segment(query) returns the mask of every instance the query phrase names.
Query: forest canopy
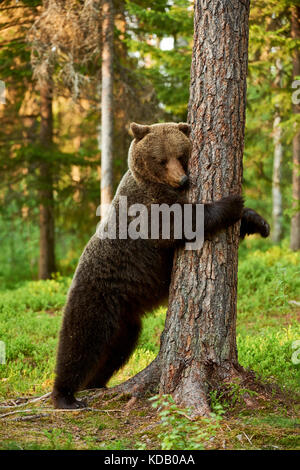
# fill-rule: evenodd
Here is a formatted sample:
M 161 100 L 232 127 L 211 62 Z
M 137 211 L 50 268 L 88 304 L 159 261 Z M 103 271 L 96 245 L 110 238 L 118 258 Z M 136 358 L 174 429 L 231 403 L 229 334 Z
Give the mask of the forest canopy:
M 5 104 L 1 104 L 0 155 L 1 196 L 0 217 L 2 254 L 0 273 L 1 285 L 12 284 L 17 280 L 34 279 L 38 276 L 39 259 L 42 241 L 40 216 L 43 203 L 52 224 L 54 247 L 53 270 L 65 274 L 72 274 L 81 249 L 95 229 L 98 219 L 96 213 L 100 200 L 101 148 L 101 72 L 103 37 L 102 30 L 103 19 L 102 2 L 94 0 L 78 0 L 20 1 L 6 1 L 1 2 L 1 28 L 0 77 L 5 87 Z M 297 99 L 297 71 L 295 67 L 300 40 L 293 32 L 292 12 L 298 2 L 254 0 L 250 10 L 249 62 L 243 184 L 243 190 L 248 203 L 273 221 L 275 242 L 290 237 L 291 218 L 299 209 L 297 200 L 292 207 L 293 139 L 299 131 L 299 116 L 292 98 Z M 189 0 L 156 0 L 152 2 L 127 0 L 114 2 L 113 21 L 113 192 L 127 168 L 127 154 L 131 139 L 128 133 L 130 122 L 151 123 L 169 121 L 186 121 L 189 92 L 190 69 L 193 40 L 193 3 Z M 42 89 L 46 84 L 51 101 L 51 124 L 42 119 Z M 48 144 L 43 143 L 43 132 L 48 132 Z M 43 178 L 43 169 L 52 176 Z M 275 163 L 276 150 L 280 154 Z M 278 191 L 274 197 L 274 184 Z

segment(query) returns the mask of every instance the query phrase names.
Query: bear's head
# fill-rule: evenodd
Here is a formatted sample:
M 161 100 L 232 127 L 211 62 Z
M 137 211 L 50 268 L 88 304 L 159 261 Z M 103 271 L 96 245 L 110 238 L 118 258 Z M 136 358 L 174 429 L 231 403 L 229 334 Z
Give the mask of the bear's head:
M 130 127 L 134 139 L 129 149 L 128 164 L 131 171 L 135 179 L 146 182 L 164 184 L 176 188 L 184 186 L 188 182 L 187 171 L 187 165 L 191 150 L 191 143 L 189 138 L 191 127 L 185 123 L 168 123 L 149 125 L 143 125 L 132 123 Z

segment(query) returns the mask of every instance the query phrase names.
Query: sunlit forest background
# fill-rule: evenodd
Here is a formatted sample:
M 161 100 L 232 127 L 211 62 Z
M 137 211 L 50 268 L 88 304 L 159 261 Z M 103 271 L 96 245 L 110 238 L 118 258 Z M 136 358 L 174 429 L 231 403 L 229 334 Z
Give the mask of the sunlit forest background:
M 40 248 L 41 205 L 52 205 L 55 248 L 54 272 L 71 276 L 84 245 L 94 231 L 99 218 L 95 213 L 100 202 L 101 137 L 101 1 L 24 1 L 2 1 L 0 5 L 1 22 L 0 31 L 0 78 L 5 85 L 0 106 L 1 123 L 0 134 L 0 288 L 9 288 L 24 280 L 37 279 Z M 114 1 L 113 134 L 113 182 L 115 190 L 127 167 L 127 154 L 131 139 L 128 133 L 130 122 L 150 123 L 168 121 L 187 121 L 190 69 L 193 38 L 193 4 L 188 0 L 155 0 L 150 3 L 143 0 Z M 282 200 L 275 223 L 279 225 L 274 243 L 289 239 L 292 210 L 292 141 L 299 125 L 299 116 L 293 112 L 293 57 L 300 41 L 291 36 L 291 2 L 285 0 L 271 1 L 253 0 L 251 5 L 247 110 L 244 163 L 244 192 L 247 204 L 256 209 L 272 222 L 274 171 L 274 156 L 279 140 L 281 160 L 275 176 Z M 51 140 L 46 142 L 41 130 L 42 109 L 41 94 L 44 85 L 47 89 L 53 112 Z M 41 199 L 44 190 L 48 196 L 46 202 Z
M 193 43 L 193 1 L 188 0 L 2 0 L 0 6 L 0 345 L 6 346 L 6 361 L 0 360 L 0 402 L 1 406 L 0 449 L 203 449 L 294 449 L 299 448 L 300 321 L 300 172 L 300 0 L 251 0 L 250 16 L 249 60 L 243 182 L 243 192 L 247 206 L 255 209 L 271 223 L 271 236 L 265 239 L 252 235 L 240 244 L 239 255 L 237 325 L 237 342 L 240 365 L 253 371 L 265 383 L 275 385 L 268 400 L 233 384 L 226 396 L 214 391 L 211 396 L 211 409 L 220 417 L 217 431 L 200 422 L 196 424 L 185 414 L 170 416 L 170 426 L 161 430 L 159 421 L 148 403 L 127 416 L 123 402 L 96 404 L 96 410 L 70 416 L 66 413 L 50 414 L 48 404 L 35 403 L 30 417 L 6 413 L 6 406 L 25 406 L 29 397 L 48 393 L 52 390 L 58 334 L 67 293 L 81 252 L 99 223 L 99 206 L 101 202 L 104 163 L 103 140 L 104 135 L 103 116 L 105 111 L 112 124 L 112 194 L 127 168 L 128 149 L 132 138 L 129 134 L 130 123 L 186 122 L 188 118 L 190 71 Z M 111 378 L 109 386 L 125 381 L 148 365 L 157 356 L 167 308 L 161 307 L 145 316 L 142 333 L 129 362 Z M 107 80 L 113 85 L 109 104 L 103 111 L 102 106 Z M 113 5 L 109 36 L 105 32 L 106 8 Z M 102 71 L 108 55 L 113 66 Z M 246 392 L 249 399 L 247 406 L 239 399 Z

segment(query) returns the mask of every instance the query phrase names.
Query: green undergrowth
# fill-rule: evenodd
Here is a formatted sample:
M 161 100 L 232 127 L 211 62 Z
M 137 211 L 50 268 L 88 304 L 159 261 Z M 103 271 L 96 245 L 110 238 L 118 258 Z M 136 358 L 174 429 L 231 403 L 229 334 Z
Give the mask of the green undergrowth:
M 212 397 L 212 403 L 222 406 L 225 413 L 210 436 L 201 431 L 198 436 L 205 435 L 205 442 L 199 442 L 199 448 L 299 448 L 299 423 L 295 406 L 300 388 L 300 350 L 298 354 L 296 341 L 300 340 L 300 253 L 291 252 L 284 241 L 280 246 L 272 246 L 269 241 L 252 239 L 244 242 L 240 247 L 238 297 L 237 343 L 240 363 L 245 367 L 253 370 L 261 381 L 274 384 L 291 399 L 291 403 L 281 401 L 274 394 L 274 400 L 251 408 L 243 406 L 235 399 L 226 404 L 216 396 Z M 54 376 L 55 355 L 64 302 L 71 279 L 58 276 L 50 281 L 26 282 L 17 288 L 0 291 L 0 340 L 6 344 L 6 364 L 0 364 L 0 402 L 19 397 L 43 394 L 51 390 Z M 7 424 L 0 427 L 0 449 L 89 448 L 124 449 L 161 448 L 164 429 L 157 425 L 158 419 L 149 402 L 134 410 L 127 416 L 120 414 L 124 409 L 124 403 L 117 402 L 106 406 L 117 411 L 92 413 L 87 411 L 79 413 L 41 416 L 38 420 L 23 420 L 29 413 L 19 414 L 3 421 Z M 144 317 L 143 330 L 137 347 L 126 366 L 111 379 L 110 386 L 120 383 L 141 370 L 154 359 L 158 351 L 160 334 L 163 328 L 166 308 L 161 308 Z M 173 448 L 184 444 L 173 443 L 178 437 L 165 439 L 165 446 Z M 197 445 L 189 443 L 187 435 L 182 437 L 185 446 Z M 96 403 L 94 407 L 105 410 L 105 403 Z M 178 428 L 184 431 L 184 427 L 178 422 Z M 37 406 L 35 413 L 40 412 Z

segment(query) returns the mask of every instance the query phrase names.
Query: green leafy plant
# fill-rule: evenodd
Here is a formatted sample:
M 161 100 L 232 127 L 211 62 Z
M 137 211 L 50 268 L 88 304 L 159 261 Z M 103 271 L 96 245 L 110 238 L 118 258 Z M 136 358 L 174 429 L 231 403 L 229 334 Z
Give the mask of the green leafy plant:
M 158 434 L 161 444 L 161 450 L 202 450 L 205 448 L 204 444 L 214 437 L 218 428 L 220 427 L 220 422 L 224 411 L 221 405 L 215 408 L 215 412 L 211 413 L 210 417 L 193 418 L 193 410 L 179 408 L 176 404 L 173 398 L 169 395 L 163 395 L 161 396 L 155 396 L 151 398 L 154 408 L 158 408 L 161 421 L 162 431 Z
M 224 390 L 212 390 L 210 393 L 210 397 L 211 401 L 210 404 L 212 411 L 217 414 L 221 414 L 225 413 L 227 409 L 234 407 L 235 405 L 243 403 L 245 397 L 252 397 L 257 395 L 257 392 L 246 388 L 241 387 L 239 383 L 234 381 L 224 386 Z

